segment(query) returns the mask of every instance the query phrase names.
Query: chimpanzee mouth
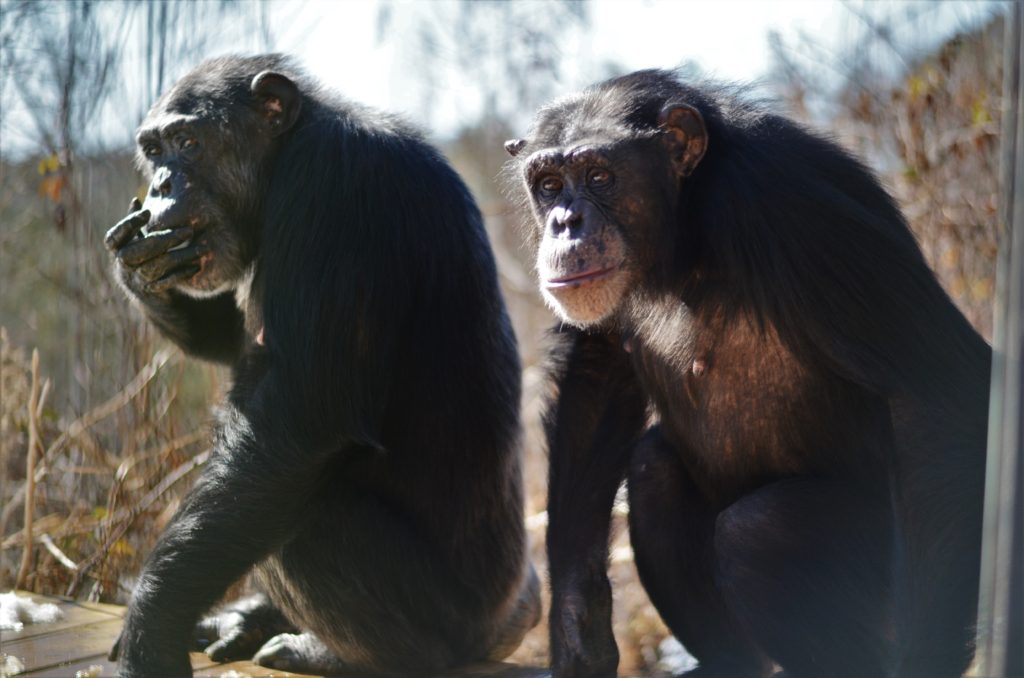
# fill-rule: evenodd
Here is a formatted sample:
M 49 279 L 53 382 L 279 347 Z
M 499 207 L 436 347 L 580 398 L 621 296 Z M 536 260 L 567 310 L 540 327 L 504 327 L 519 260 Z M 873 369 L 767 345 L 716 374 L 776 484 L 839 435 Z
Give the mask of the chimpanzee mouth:
M 546 280 L 544 286 L 549 289 L 560 289 L 577 287 L 602 280 L 610 276 L 618 270 L 620 265 L 616 264 L 605 268 L 591 270 L 576 274 Z

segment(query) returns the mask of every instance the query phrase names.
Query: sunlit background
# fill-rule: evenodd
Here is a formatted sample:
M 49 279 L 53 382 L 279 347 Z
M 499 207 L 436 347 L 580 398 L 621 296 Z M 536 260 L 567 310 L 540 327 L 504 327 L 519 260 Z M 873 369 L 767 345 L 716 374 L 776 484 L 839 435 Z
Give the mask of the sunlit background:
M 626 1 L 550 2 L 243 1 L 161 2 L 0 0 L 0 506 L 0 589 L 13 586 L 24 549 L 25 459 L 30 427 L 37 428 L 42 456 L 32 496 L 33 566 L 21 588 L 123 603 L 146 552 L 194 476 L 191 461 L 208 447 L 204 423 L 227 380 L 226 372 L 187 360 L 146 326 L 111 282 L 101 236 L 143 186 L 131 163 L 133 129 L 157 95 L 203 59 L 225 53 L 279 51 L 294 54 L 310 73 L 352 100 L 400 113 L 426 130 L 467 179 L 486 217 L 525 365 L 524 419 L 529 521 L 536 560 L 543 567 L 545 459 L 538 430 L 544 333 L 554 319 L 539 301 L 514 214 L 498 179 L 504 159 L 501 141 L 525 133 L 534 110 L 547 100 L 604 78 L 647 67 L 677 68 L 686 79 L 720 78 L 748 84 L 748 95 L 833 136 L 865 157 L 900 201 L 928 258 L 960 307 L 985 337 L 991 337 L 1002 81 L 1002 19 L 1006 2 L 630 2 Z M 626 533 L 620 527 L 612 551 L 616 627 L 625 675 L 658 675 L 682 662 L 636 579 Z M 546 662 L 546 629 L 538 628 L 513 658 L 538 665 Z M 29 416 L 32 350 L 38 350 L 40 403 Z

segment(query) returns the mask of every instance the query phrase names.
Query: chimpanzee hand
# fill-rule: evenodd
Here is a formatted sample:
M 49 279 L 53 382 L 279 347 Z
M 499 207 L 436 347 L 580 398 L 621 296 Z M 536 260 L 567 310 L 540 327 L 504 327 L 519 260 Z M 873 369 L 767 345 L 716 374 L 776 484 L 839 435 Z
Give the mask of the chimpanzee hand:
M 190 242 L 195 232 L 188 226 L 144 234 L 140 231 L 150 218 L 150 210 L 144 210 L 137 198 L 132 200 L 128 216 L 119 222 L 105 234 L 105 244 L 115 257 L 118 275 L 126 287 L 136 296 L 143 300 L 162 296 L 169 290 L 200 272 L 202 267 L 202 257 L 210 250 L 204 244 Z
M 186 677 L 191 678 L 192 674 L 191 662 L 186 648 L 183 647 L 176 651 L 169 644 L 156 639 L 147 642 L 137 631 L 137 626 L 127 619 L 118 638 L 108 654 L 108 660 L 118 662 L 118 678 L 169 678 Z
M 611 625 L 612 604 L 610 583 L 606 578 L 601 582 L 594 582 L 588 585 L 574 585 L 566 591 L 554 592 L 550 620 L 552 667 L 554 678 L 592 678 L 615 677 L 617 669 L 619 656 Z

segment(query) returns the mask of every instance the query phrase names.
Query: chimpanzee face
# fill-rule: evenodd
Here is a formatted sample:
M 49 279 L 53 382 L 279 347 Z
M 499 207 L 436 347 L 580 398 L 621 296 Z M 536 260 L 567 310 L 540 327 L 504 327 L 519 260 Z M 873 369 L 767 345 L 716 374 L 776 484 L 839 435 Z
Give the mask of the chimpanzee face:
M 687 176 L 701 159 L 707 138 L 698 112 L 687 106 L 673 106 L 662 113 L 662 127 L 657 133 L 645 135 L 619 132 L 581 132 L 566 143 L 532 152 L 522 163 L 522 171 L 539 231 L 536 266 L 542 294 L 549 306 L 567 322 L 583 327 L 600 324 L 614 315 L 637 282 L 646 276 L 659 257 L 652 243 L 673 241 L 659 236 L 663 229 L 678 227 L 675 208 L 680 178 Z M 593 120 L 589 123 L 563 127 L 577 130 L 616 129 L 609 125 L 593 125 Z M 528 144 L 517 140 L 505 146 L 514 156 Z M 565 136 L 540 129 L 540 138 L 557 138 Z
M 526 160 L 524 177 L 530 194 L 536 220 L 542 230 L 536 265 L 542 295 L 550 307 L 566 321 L 583 326 L 601 322 L 617 308 L 636 272 L 636 263 L 625 235 L 625 222 L 630 221 L 623 195 L 630 178 L 619 173 L 621 148 L 583 144 L 564 149 L 558 148 L 541 149 Z
M 232 207 L 239 203 L 238 190 L 245 190 L 245 183 L 257 181 L 253 175 L 240 182 L 236 181 L 239 167 L 228 169 L 222 141 L 213 125 L 199 116 L 154 110 L 138 130 L 138 158 L 143 171 L 151 181 L 142 207 L 151 215 L 145 230 L 146 235 L 167 230 L 189 229 L 192 236 L 180 248 L 195 247 L 200 270 L 179 285 L 180 290 L 194 296 L 207 296 L 222 292 L 239 279 L 254 255 L 255 248 L 247 247 L 242 228 L 248 225 L 235 222 L 241 215 L 233 212 Z M 227 153 L 228 157 L 238 161 L 237 154 Z
M 294 124 L 301 104 L 295 84 L 281 74 L 266 72 L 256 75 L 251 84 L 219 99 L 204 91 L 198 94 L 192 81 L 183 80 L 155 105 L 137 132 L 137 163 L 150 182 L 142 209 L 151 212 L 144 234 L 188 228 L 192 236 L 175 249 L 193 248 L 198 271 L 178 284 L 178 290 L 197 297 L 212 296 L 237 285 L 255 258 L 259 244 L 259 208 L 274 139 Z

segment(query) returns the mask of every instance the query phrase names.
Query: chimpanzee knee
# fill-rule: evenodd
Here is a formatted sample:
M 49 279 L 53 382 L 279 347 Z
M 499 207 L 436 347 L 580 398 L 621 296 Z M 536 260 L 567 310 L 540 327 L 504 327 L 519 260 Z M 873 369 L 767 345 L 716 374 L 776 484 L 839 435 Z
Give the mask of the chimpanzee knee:
M 631 513 L 646 514 L 650 512 L 662 513 L 664 509 L 676 507 L 685 502 L 692 503 L 697 507 L 700 495 L 689 491 L 695 487 L 682 468 L 679 455 L 664 438 L 659 427 L 652 427 L 637 443 L 631 455 L 627 483 L 629 494 Z
M 768 675 L 769 662 L 731 616 L 714 584 L 712 544 L 715 514 L 682 464 L 679 452 L 667 442 L 657 427 L 650 430 L 638 443 L 631 459 L 628 480 L 630 507 L 630 535 L 640 578 L 653 603 L 674 634 L 700 663 L 701 674 L 737 677 Z
M 792 676 L 879 676 L 891 671 L 893 635 L 890 573 L 891 513 L 885 497 L 868 495 L 841 483 L 812 479 L 792 479 L 773 483 L 738 500 L 722 512 L 716 520 L 714 542 L 715 583 L 731 613 L 753 637 L 760 647 Z

